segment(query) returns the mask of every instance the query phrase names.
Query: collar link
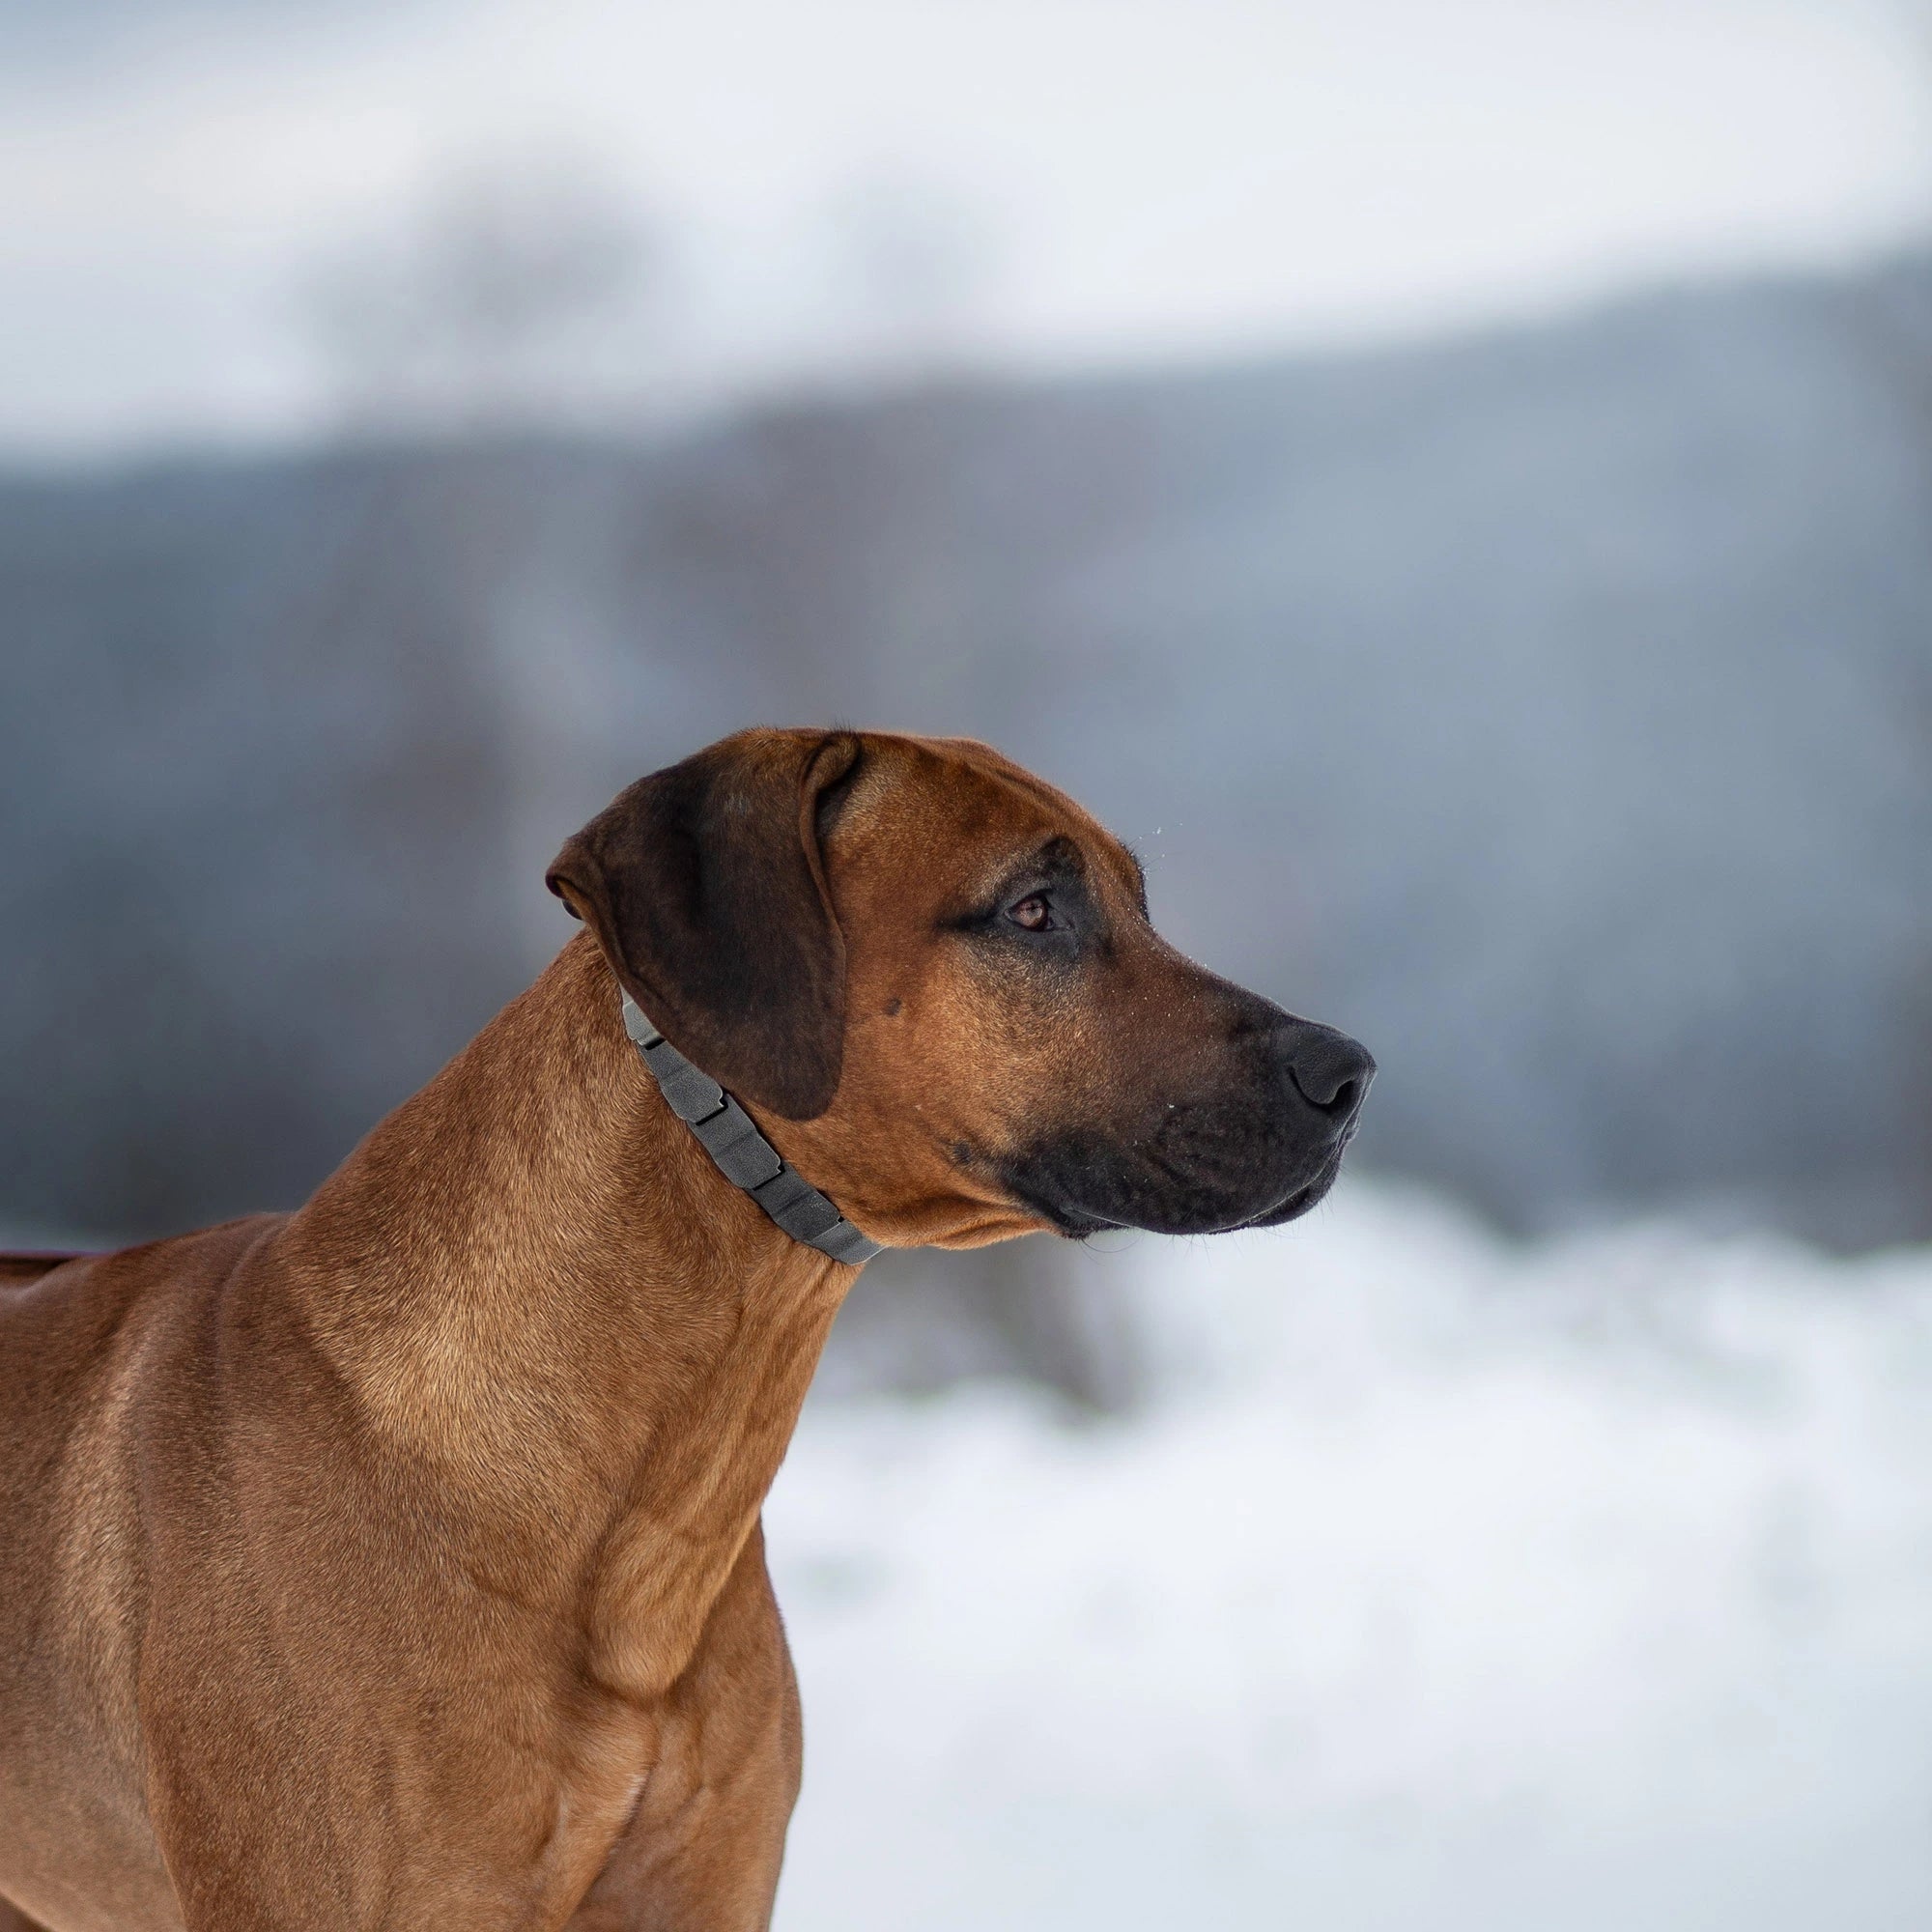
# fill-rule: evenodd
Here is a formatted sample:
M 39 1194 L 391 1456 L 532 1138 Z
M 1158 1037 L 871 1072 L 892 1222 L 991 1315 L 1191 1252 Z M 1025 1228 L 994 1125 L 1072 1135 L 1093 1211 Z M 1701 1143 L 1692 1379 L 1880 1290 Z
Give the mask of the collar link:
M 724 1177 L 752 1198 L 791 1237 L 851 1266 L 860 1266 L 882 1251 L 882 1244 L 870 1239 L 842 1216 L 835 1204 L 802 1179 L 761 1134 L 736 1099 L 684 1058 L 662 1035 L 628 993 L 622 992 L 624 1030 L 674 1113 L 689 1126 Z

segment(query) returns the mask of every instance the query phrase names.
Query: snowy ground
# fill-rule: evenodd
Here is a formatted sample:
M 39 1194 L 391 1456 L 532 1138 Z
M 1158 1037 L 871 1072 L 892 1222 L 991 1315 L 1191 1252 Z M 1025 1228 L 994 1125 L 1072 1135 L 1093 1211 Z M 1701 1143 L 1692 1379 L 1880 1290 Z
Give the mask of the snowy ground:
M 1905 1932 L 1932 1924 L 1932 1253 L 1843 1264 L 1766 1242 L 1717 1242 L 1655 1230 L 1523 1250 L 1498 1244 L 1431 1204 L 1350 1183 L 1311 1224 L 1264 1236 L 1137 1247 L 1084 1259 L 1129 1297 L 1156 1378 L 1138 1416 L 1084 1423 L 1010 1388 L 812 1405 L 767 1513 L 773 1563 L 804 1682 L 809 1763 L 777 1922 L 779 1932 L 1067 1932 L 1067 1928 L 1435 1932 Z

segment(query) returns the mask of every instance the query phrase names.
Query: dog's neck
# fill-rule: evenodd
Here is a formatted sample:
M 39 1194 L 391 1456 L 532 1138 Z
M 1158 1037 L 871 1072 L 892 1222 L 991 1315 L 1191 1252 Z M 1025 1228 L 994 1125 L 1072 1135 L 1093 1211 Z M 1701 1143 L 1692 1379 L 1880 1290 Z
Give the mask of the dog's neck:
M 289 1225 L 281 1240 L 300 1313 L 395 1480 L 431 1489 L 432 1518 L 464 1547 L 453 1553 L 483 1589 L 583 1624 L 589 1674 L 627 1695 L 652 1696 L 677 1678 L 758 1517 L 834 1317 L 855 1272 L 792 1240 L 724 1179 L 647 1077 L 622 1029 L 615 982 L 591 940 L 582 935 L 435 1080 L 384 1121 Z

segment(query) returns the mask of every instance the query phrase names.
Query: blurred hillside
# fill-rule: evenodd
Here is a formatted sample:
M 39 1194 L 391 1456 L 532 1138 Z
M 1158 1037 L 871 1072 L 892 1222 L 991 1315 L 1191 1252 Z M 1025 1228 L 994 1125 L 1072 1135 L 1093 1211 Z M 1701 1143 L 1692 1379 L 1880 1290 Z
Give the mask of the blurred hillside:
M 1912 260 L 1852 280 L 1692 289 L 1547 328 L 1404 352 L 1064 385 L 983 384 L 761 410 L 651 443 L 478 441 L 0 482 L 0 1218 L 143 1233 L 298 1197 L 530 975 L 568 929 L 540 877 L 560 838 L 629 779 L 743 723 L 843 720 L 985 736 L 1088 801 L 1149 859 L 1156 918 L 1189 952 L 1369 1040 L 1384 1065 L 1363 1151 L 1376 1164 L 1448 1184 L 1510 1225 L 1548 1226 L 1628 1204 L 1715 1207 L 1853 1245 L 1932 1231 L 1932 267 Z

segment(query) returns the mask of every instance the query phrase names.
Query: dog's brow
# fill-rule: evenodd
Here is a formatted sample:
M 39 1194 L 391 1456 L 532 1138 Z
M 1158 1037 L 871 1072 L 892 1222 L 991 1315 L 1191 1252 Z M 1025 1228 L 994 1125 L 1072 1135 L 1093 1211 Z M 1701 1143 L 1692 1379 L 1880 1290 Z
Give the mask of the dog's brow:
M 1084 879 L 1088 870 L 1085 855 L 1077 843 L 1063 833 L 1047 838 L 1025 862 L 1021 869 L 1052 877 Z
M 1064 835 L 1055 835 L 1032 847 L 1019 850 L 988 876 L 987 890 L 991 895 L 1002 896 L 1012 892 L 1072 879 L 1085 879 L 1087 867 L 1078 847 Z

